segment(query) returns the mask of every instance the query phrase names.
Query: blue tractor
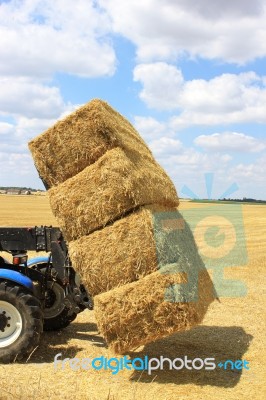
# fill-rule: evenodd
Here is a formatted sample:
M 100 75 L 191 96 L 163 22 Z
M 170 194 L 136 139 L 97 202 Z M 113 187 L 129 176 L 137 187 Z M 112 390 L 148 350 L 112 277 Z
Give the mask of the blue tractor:
M 42 331 L 55 330 L 65 328 L 76 318 L 77 314 L 87 308 L 92 310 L 93 306 L 92 300 L 72 266 L 68 254 L 68 249 L 61 232 L 59 228 L 42 226 L 40 227 L 20 228 L 10 227 L 0 227 L 0 252 L 8 252 L 12 257 L 12 263 L 0 255 L 0 363 L 7 363 L 19 360 L 32 352 L 37 347 Z M 27 251 L 46 252 L 47 255 L 28 260 Z

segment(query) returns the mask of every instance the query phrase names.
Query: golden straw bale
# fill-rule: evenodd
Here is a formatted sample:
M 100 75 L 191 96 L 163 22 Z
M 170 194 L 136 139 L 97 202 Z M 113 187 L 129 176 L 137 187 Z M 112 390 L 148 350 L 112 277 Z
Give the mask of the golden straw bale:
M 49 187 L 56 185 L 65 181 L 96 161 L 109 150 L 115 147 L 120 147 L 126 151 L 136 151 L 147 157 L 152 157 L 152 154 L 141 137 L 128 120 L 127 120 L 103 100 L 94 99 L 78 109 L 67 117 L 60 121 L 37 137 L 30 141 L 29 146 L 31 152 L 37 169 L 41 177 Z
M 97 295 L 94 299 L 95 307 L 95 314 L 99 329 L 109 345 L 115 352 L 123 353 L 150 342 L 178 331 L 189 329 L 201 322 L 211 302 L 217 297 L 211 280 L 199 253 L 190 227 L 181 214 L 176 210 L 160 210 L 155 205 L 152 210 L 153 216 L 153 232 L 156 245 L 157 263 L 158 270 L 138 280 Z M 85 270 L 83 275 L 87 276 Z
M 199 271 L 199 278 L 196 285 L 189 285 L 191 286 L 187 291 L 185 288 L 189 281 L 184 272 L 174 273 L 175 269 L 172 264 L 164 267 L 164 273 L 160 271 L 155 272 L 136 282 L 131 283 L 96 296 L 94 300 L 96 320 L 100 331 L 110 348 L 116 352 L 122 354 L 153 341 L 167 336 L 175 332 L 187 330 L 200 323 L 204 316 L 210 303 L 214 300 L 213 287 L 210 278 L 206 270 Z M 197 301 L 190 301 L 190 297 L 198 292 L 198 297 Z M 185 266 L 185 259 L 183 259 L 183 269 Z
M 65 182 L 49 190 L 49 196 L 51 208 L 67 241 L 74 240 L 90 233 L 123 216 L 128 212 L 139 206 L 156 203 L 171 207 L 177 206 L 179 202 L 174 185 L 159 164 L 150 158 L 145 158 L 134 152 L 126 155 L 120 147 L 110 150 L 96 162 Z
M 115 287 L 137 280 L 158 269 L 156 250 L 156 246 L 153 229 L 152 214 L 150 207 L 141 207 L 141 208 L 108 226 L 89 235 L 69 243 L 69 252 L 71 260 L 75 269 L 82 276 L 82 280 L 91 295 L 95 296 L 100 293 L 105 292 Z
M 156 204 L 154 205 L 141 207 L 123 218 L 118 220 L 102 229 L 96 231 L 75 241 L 69 242 L 69 254 L 75 270 L 81 275 L 83 283 L 92 296 L 105 292 L 114 288 L 137 280 L 157 270 L 163 265 L 177 262 L 181 254 L 187 252 L 187 246 L 191 246 L 190 251 L 196 252 L 192 235 L 182 216 L 175 208 L 171 209 Z M 192 260 L 194 264 L 200 262 L 197 258 Z M 197 252 L 196 255 L 191 254 L 190 258 L 197 257 Z

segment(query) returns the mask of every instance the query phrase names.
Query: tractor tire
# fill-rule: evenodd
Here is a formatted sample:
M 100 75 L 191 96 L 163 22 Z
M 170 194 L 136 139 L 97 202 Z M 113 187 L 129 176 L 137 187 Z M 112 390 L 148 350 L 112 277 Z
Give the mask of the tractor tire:
M 8 363 L 21 360 L 24 357 L 32 352 L 38 345 L 43 328 L 43 314 L 39 300 L 23 287 L 19 286 L 14 283 L 1 281 L 0 284 L 0 363 Z
M 44 331 L 53 331 L 60 330 L 65 328 L 73 321 L 74 321 L 78 314 L 74 313 L 72 315 L 68 315 L 68 308 L 64 308 L 64 310 L 57 316 L 53 318 L 45 318 L 44 321 Z
M 56 279 L 52 281 L 48 281 L 48 290 L 46 291 L 44 309 L 44 323 L 43 327 L 44 331 L 54 331 L 63 329 L 67 327 L 76 317 L 78 313 L 73 313 L 69 316 L 69 309 L 64 303 L 64 290 L 60 284 Z M 47 267 L 43 266 L 39 270 L 44 273 Z

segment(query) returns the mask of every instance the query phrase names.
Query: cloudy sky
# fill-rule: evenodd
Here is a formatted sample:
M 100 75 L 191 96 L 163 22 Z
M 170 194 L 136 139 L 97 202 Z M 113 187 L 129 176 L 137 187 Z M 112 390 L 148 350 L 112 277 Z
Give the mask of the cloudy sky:
M 94 98 L 104 99 L 131 121 L 149 145 L 157 159 L 173 179 L 180 195 L 185 197 L 190 190 L 200 197 L 207 197 L 204 179 L 205 173 L 213 173 L 213 191 L 210 197 L 219 197 L 232 186 L 239 189 L 230 197 L 251 197 L 266 199 L 266 23 L 266 0 L 141 0 L 0 0 L 0 186 L 27 186 L 43 188 L 27 148 L 27 142 L 80 105 Z

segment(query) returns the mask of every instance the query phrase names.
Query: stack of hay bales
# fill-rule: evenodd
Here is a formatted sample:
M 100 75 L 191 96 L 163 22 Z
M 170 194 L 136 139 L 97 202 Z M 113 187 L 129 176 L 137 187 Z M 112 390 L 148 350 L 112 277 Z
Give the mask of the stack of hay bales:
M 52 127 L 34 139 L 29 143 L 29 147 L 32 153 L 36 167 L 40 175 L 45 181 L 49 187 L 57 185 L 74 176 L 88 166 L 93 164 L 109 150 L 116 148 L 120 148 L 126 151 L 134 150 L 152 159 L 152 155 L 145 143 L 131 124 L 121 115 L 109 106 L 106 102 L 96 99 L 81 107 L 66 118 L 58 122 Z
M 130 123 L 106 103 L 99 100 L 93 100 L 63 120 L 59 122 L 29 143 L 36 167 L 42 179 L 50 189 L 48 193 L 52 210 L 67 240 L 70 241 L 90 233 L 121 217 L 135 208 L 143 205 L 156 203 L 172 207 L 177 206 L 179 202 L 175 188 L 173 184 L 165 172 L 155 160 L 145 143 Z
M 190 327 L 201 320 L 212 297 L 208 292 L 211 287 L 211 282 L 198 257 L 194 241 L 189 229 L 174 229 L 178 234 L 171 238 L 172 233 L 163 227 L 162 219 L 180 220 L 181 218 L 176 208 L 179 202 L 175 187 L 165 172 L 154 159 L 151 152 L 132 125 L 106 103 L 100 100 L 93 100 L 33 140 L 29 144 L 39 174 L 49 189 L 48 193 L 52 210 L 69 245 L 70 257 L 74 267 L 80 274 L 89 291 L 95 298 L 95 314 L 101 331 L 109 344 L 115 351 L 122 352 L 173 332 Z M 201 275 L 198 300 L 190 301 L 187 296 L 164 298 L 166 288 L 175 284 L 175 290 L 184 281 L 192 294 L 198 291 L 196 286 L 188 284 L 189 270 Z
M 142 205 L 156 203 L 171 207 L 178 205 L 178 199 L 173 184 L 159 165 L 151 159 L 140 155 L 136 152 L 127 154 L 119 147 L 106 152 L 99 160 L 71 178 L 53 188 L 49 192 L 51 207 L 68 242 L 90 233 L 121 217 L 132 210 Z

